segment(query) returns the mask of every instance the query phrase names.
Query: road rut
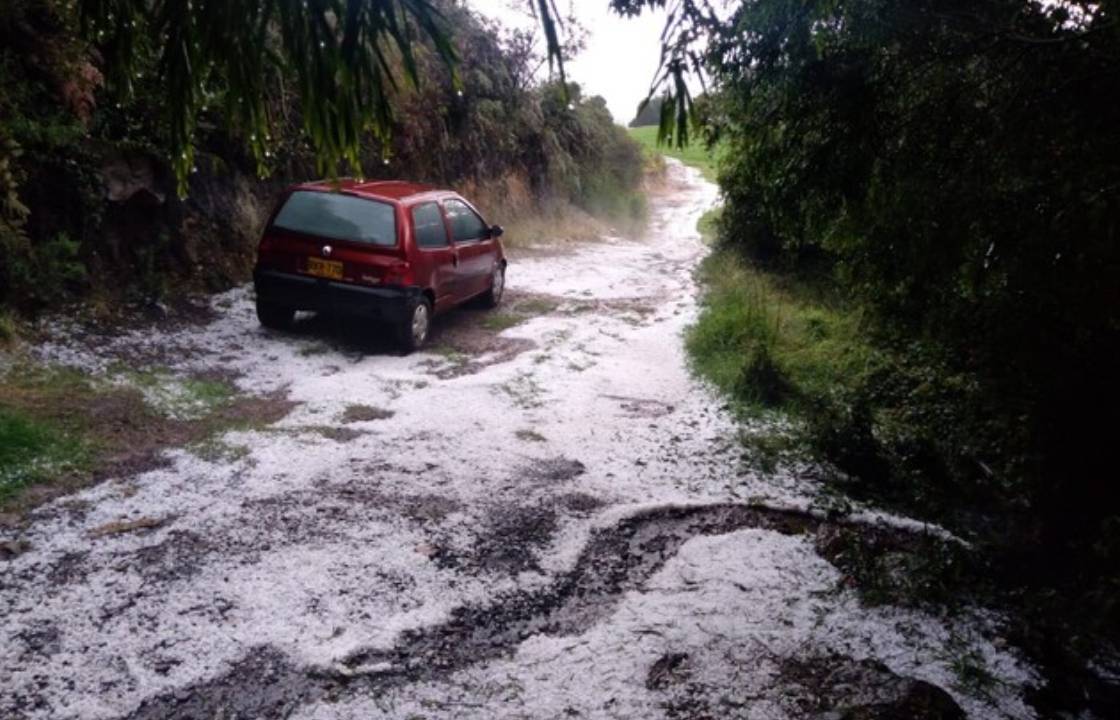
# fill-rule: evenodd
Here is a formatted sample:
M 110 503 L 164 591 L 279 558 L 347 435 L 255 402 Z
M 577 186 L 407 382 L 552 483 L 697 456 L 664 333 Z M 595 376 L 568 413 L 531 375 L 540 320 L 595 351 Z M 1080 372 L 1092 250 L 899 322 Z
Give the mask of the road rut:
M 247 393 L 287 397 L 296 407 L 277 424 L 225 434 L 226 453 L 170 451 L 170 465 L 138 476 L 114 479 L 41 508 L 17 539 L 30 549 L 0 565 L 0 716 L 17 718 L 296 717 L 300 718 L 693 717 L 793 718 L 814 716 L 809 709 L 908 701 L 919 690 L 972 717 L 1034 717 L 1020 696 L 1035 674 L 997 638 L 998 619 L 980 611 L 947 618 L 891 607 L 864 608 L 839 571 L 816 552 L 812 536 L 827 519 L 811 513 L 821 488 L 796 466 L 759 476 L 743 461 L 734 420 L 687 370 L 680 335 L 698 312 L 693 270 L 705 252 L 695 222 L 717 199 L 716 189 L 691 170 L 671 162 L 665 186 L 655 194 L 649 235 L 515 256 L 507 277 L 518 324 L 483 337 L 471 330 L 488 322 L 480 311 L 459 311 L 437 328 L 429 350 L 404 358 L 367 346 L 311 317 L 287 334 L 264 331 L 256 324 L 248 288 L 213 297 L 213 319 L 199 325 L 139 330 L 90 341 L 59 320 L 40 357 L 100 372 L 118 362 L 157 363 L 184 374 L 219 369 Z M 957 686 L 952 663 L 963 650 L 980 659 L 999 683 L 982 698 Z M 922 532 L 919 523 L 864 512 L 868 532 Z M 861 696 L 847 680 L 807 690 L 805 678 L 869 678 Z M 90 531 L 122 520 L 137 530 L 99 535 Z

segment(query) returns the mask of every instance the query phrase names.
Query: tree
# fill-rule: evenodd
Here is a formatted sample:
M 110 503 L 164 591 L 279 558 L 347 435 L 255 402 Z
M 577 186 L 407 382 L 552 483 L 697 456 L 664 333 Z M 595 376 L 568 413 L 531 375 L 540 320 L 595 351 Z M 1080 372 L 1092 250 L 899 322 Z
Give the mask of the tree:
M 270 119 L 265 107 L 271 77 L 288 74 L 296 79 L 304 128 L 324 174 L 337 172 L 344 162 L 357 167 L 360 143 L 368 134 L 385 141 L 391 129 L 392 92 L 398 87 L 400 68 L 406 81 L 417 82 L 417 51 L 426 42 L 451 66 L 456 56 L 442 14 L 427 0 L 77 0 L 81 30 L 103 61 L 109 92 L 128 96 L 144 67 L 156 66 L 169 138 L 167 150 L 182 190 L 193 163 L 193 140 L 201 110 L 210 103 L 222 103 L 226 117 L 247 132 L 250 149 L 259 162 L 269 155 Z

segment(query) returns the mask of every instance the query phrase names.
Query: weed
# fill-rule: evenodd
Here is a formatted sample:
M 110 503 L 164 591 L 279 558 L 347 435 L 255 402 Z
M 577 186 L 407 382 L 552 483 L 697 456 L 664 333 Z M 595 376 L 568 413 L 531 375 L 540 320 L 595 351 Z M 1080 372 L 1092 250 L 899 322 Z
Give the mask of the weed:
M 484 317 L 481 324 L 485 328 L 492 331 L 500 332 L 524 322 L 526 316 L 518 314 L 508 313 L 490 313 Z
M 702 215 L 697 224 L 697 228 L 704 243 L 709 246 L 714 246 L 718 238 L 718 224 L 722 215 L 722 207 L 717 207 L 709 210 Z
M 974 648 L 968 645 L 960 638 L 954 635 L 950 640 L 947 649 L 950 653 L 948 659 L 950 667 L 954 675 L 956 687 L 961 691 L 975 697 L 989 698 L 992 690 L 998 681 L 991 672 L 983 655 Z
M 366 405 L 358 404 L 347 405 L 341 417 L 343 423 L 348 423 L 363 422 L 388 419 L 393 417 L 395 413 L 393 411 Z
M 251 454 L 251 450 L 247 445 L 229 443 L 216 436 L 211 436 L 191 446 L 190 451 L 200 458 L 212 463 L 231 464 L 243 460 Z
M 8 311 L 0 310 L 0 346 L 6 345 L 15 341 L 18 336 L 18 329 L 15 321 L 12 315 Z
M 766 473 L 774 473 L 781 464 L 801 456 L 804 446 L 803 441 L 795 433 L 778 429 L 771 423 L 767 423 L 760 429 L 743 429 L 739 435 L 739 440 L 744 449 L 743 460 L 748 467 L 756 468 Z
M 537 296 L 531 296 L 517 302 L 514 306 L 517 312 L 525 315 L 536 316 L 548 314 L 556 311 L 560 303 L 555 299 L 549 297 Z

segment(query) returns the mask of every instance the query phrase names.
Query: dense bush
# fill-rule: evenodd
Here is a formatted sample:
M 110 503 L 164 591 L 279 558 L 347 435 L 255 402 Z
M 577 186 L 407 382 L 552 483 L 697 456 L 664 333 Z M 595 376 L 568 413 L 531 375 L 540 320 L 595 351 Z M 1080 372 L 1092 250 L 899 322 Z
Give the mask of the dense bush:
M 1120 568 L 1114 481 L 1106 450 L 1120 419 L 1120 224 L 1120 24 L 1114 3 L 924 0 L 902 3 L 891 0 L 759 0 L 743 3 L 715 34 L 708 56 L 721 90 L 713 129 L 728 145 L 720 180 L 727 202 L 721 225 L 723 241 L 764 267 L 783 272 L 870 310 L 867 330 L 880 350 L 875 371 L 820 396 L 810 413 L 820 448 L 867 485 L 921 511 L 972 520 L 960 525 L 1003 547 L 1007 569 L 1020 580 L 1059 591 L 1114 633 L 1120 626 L 1115 597 Z

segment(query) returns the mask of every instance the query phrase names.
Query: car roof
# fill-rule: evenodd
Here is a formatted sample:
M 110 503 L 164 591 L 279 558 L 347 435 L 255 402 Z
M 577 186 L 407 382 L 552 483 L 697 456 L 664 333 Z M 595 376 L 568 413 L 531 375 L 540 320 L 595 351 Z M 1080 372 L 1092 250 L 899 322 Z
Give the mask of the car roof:
M 323 180 L 295 185 L 292 190 L 340 191 L 386 201 L 395 202 L 412 201 L 445 195 L 455 195 L 452 191 L 438 188 L 434 186 L 418 183 L 397 180 L 379 181 L 367 181 L 350 178 L 340 178 L 336 180 Z

